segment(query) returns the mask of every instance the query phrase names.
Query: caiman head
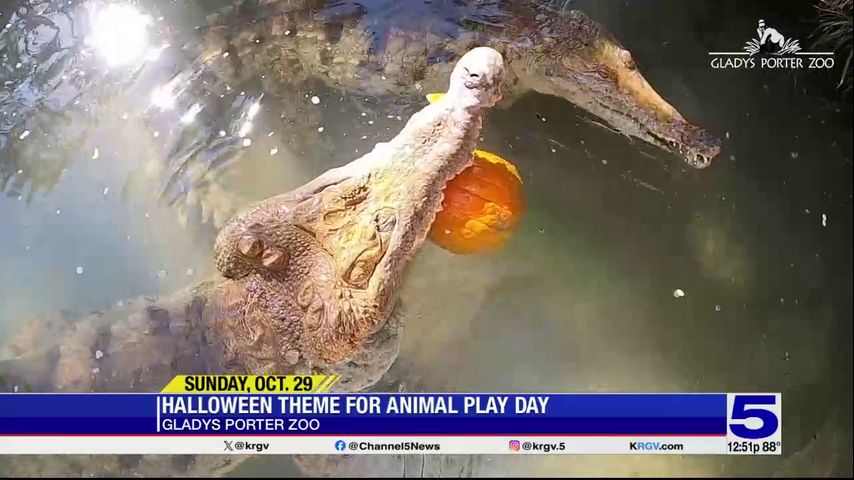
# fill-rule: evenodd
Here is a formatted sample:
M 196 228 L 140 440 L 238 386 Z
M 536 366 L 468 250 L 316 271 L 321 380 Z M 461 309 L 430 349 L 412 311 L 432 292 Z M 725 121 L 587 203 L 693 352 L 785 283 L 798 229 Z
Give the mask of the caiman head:
M 720 152 L 720 142 L 701 128 L 690 123 L 654 90 L 638 70 L 630 52 L 599 25 L 579 11 L 539 14 L 536 19 L 518 19 L 508 28 L 506 54 L 513 73 L 526 86 L 539 92 L 563 97 L 592 114 L 602 119 L 619 132 L 636 137 L 678 155 L 692 168 L 706 168 Z M 521 23 L 535 21 L 538 29 Z M 523 35 L 522 31 L 537 31 L 534 35 Z
M 220 285 L 211 319 L 214 330 L 225 346 L 227 361 L 251 372 L 288 372 L 297 368 L 336 363 L 356 358 L 379 331 L 384 329 L 398 295 L 406 267 L 425 240 L 441 204 L 445 185 L 470 164 L 481 126 L 481 111 L 500 100 L 505 70 L 501 54 L 487 47 L 475 48 L 460 59 L 451 75 L 446 97 L 414 114 L 397 136 L 350 163 L 328 171 L 298 189 L 263 201 L 229 220 L 218 235 L 215 247 L 216 265 L 226 279 Z

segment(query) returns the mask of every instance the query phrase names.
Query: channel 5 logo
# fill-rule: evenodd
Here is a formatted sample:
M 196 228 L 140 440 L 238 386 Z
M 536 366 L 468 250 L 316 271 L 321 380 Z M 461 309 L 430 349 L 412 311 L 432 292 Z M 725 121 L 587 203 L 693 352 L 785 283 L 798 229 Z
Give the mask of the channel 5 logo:
M 520 441 L 518 440 L 510 440 L 509 443 L 509 449 L 512 451 L 516 452 L 520 451 L 521 445 Z
M 757 440 L 761 439 L 778 440 L 781 435 L 782 413 L 781 394 L 727 394 L 728 429 L 731 436 L 747 440 Z

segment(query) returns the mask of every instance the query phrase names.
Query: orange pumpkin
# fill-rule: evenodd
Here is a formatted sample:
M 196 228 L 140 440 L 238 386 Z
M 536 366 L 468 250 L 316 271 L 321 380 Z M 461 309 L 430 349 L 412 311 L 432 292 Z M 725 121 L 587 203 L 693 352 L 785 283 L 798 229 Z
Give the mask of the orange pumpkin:
M 432 241 L 448 251 L 458 254 L 470 254 L 493 249 L 501 245 L 510 237 L 524 210 L 524 197 L 521 178 L 517 170 L 512 164 L 500 157 L 488 152 L 477 150 L 474 153 L 473 164 L 448 183 L 445 188 L 442 209 L 437 215 L 429 235 Z

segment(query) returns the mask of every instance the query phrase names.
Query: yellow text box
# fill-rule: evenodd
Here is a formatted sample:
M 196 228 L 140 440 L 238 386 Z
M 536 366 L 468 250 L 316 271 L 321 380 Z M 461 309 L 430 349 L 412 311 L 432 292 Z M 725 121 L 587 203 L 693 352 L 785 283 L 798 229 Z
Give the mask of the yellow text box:
M 339 377 L 338 375 L 178 375 L 164 387 L 161 393 L 305 393 L 323 393 L 336 383 Z

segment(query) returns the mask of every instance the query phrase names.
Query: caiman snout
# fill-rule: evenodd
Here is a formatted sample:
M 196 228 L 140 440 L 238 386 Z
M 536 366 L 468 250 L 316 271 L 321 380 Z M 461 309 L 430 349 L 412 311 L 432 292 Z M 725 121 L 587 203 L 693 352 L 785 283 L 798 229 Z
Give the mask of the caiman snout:
M 513 44 L 511 51 L 514 56 L 531 60 L 516 63 L 513 67 L 518 77 L 534 90 L 563 97 L 602 120 L 621 133 L 638 138 L 674 154 L 691 167 L 700 169 L 709 166 L 720 151 L 720 142 L 703 129 L 688 122 L 677 109 L 660 96 L 644 77 L 631 53 L 599 25 L 580 12 L 572 11 L 553 16 L 544 16 L 540 22 L 546 37 L 529 45 Z
M 676 155 L 682 157 L 687 164 L 693 168 L 702 169 L 708 167 L 720 152 L 720 140 L 710 134 L 704 129 L 678 120 L 673 122 L 663 131 L 663 135 L 659 136 L 654 131 L 650 132 L 662 146 Z
M 682 158 L 689 166 L 700 169 L 708 167 L 720 151 L 719 141 L 705 130 L 687 122 L 678 110 L 663 99 L 639 72 L 630 52 L 612 40 L 600 39 L 596 56 L 596 61 L 610 73 L 602 81 L 614 83 L 614 95 L 609 98 L 615 99 L 619 110 L 636 113 L 639 120 L 644 118 L 640 126 L 663 148 Z M 610 90 L 609 85 L 602 90 Z M 633 108 L 626 108 L 627 103 Z
M 505 70 L 504 61 L 500 53 L 490 47 L 477 47 L 468 52 L 460 58 L 451 75 L 447 96 L 457 104 L 466 106 L 489 107 L 494 106 L 502 97 L 501 87 L 505 76 Z

